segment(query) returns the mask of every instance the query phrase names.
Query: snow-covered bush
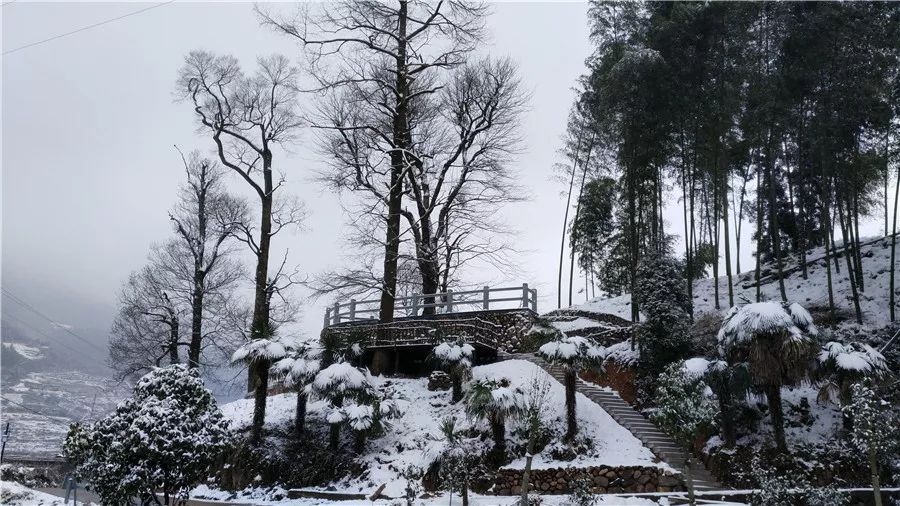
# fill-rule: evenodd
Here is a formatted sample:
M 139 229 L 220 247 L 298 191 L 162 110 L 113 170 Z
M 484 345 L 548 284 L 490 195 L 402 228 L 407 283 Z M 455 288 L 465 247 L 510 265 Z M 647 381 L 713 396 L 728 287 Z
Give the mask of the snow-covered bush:
M 637 345 L 641 354 L 641 369 L 646 377 L 654 377 L 660 373 L 665 366 L 675 360 L 683 358 L 689 352 L 691 343 L 690 328 L 690 314 L 691 302 L 686 293 L 686 282 L 682 273 L 682 267 L 676 259 L 668 255 L 660 253 L 650 253 L 641 260 L 636 275 L 635 296 L 636 302 L 645 318 L 638 326 L 636 331 Z
M 564 439 L 571 442 L 577 433 L 576 404 L 576 384 L 578 372 L 591 366 L 599 364 L 603 357 L 603 350 L 581 336 L 562 337 L 562 338 L 546 343 L 539 348 L 538 354 L 551 363 L 561 365 L 564 370 L 564 381 L 566 400 L 567 430 Z
M 272 364 L 272 371 L 284 385 L 295 390 L 297 394 L 297 399 L 295 417 L 295 433 L 298 438 L 302 435 L 305 429 L 306 408 L 308 395 L 305 388 L 313 379 L 320 368 L 320 361 L 310 346 L 303 342 L 298 341 L 288 344 L 286 352 L 286 356 Z
M 567 504 L 574 506 L 594 506 L 598 500 L 591 490 L 593 483 L 589 475 L 584 474 L 569 483 L 570 491 Z
M 284 357 L 287 351 L 283 343 L 277 340 L 262 338 L 256 338 L 239 347 L 232 355 L 231 362 L 236 363 L 240 362 L 248 365 L 248 373 L 254 392 L 254 414 L 251 432 L 251 442 L 257 446 L 262 440 L 263 429 L 265 418 L 266 400 L 268 393 L 269 370 L 271 363 Z
M 319 371 L 313 380 L 305 389 L 316 398 L 327 401 L 328 405 L 327 421 L 331 426 L 330 443 L 332 450 L 336 450 L 339 444 L 340 427 L 345 424 L 354 434 L 356 450 L 362 451 L 367 437 L 382 433 L 387 427 L 387 421 L 401 413 L 401 402 L 390 395 L 381 395 L 374 386 L 369 371 L 364 368 L 358 368 L 347 362 L 336 362 Z
M 89 425 L 73 424 L 63 446 L 64 455 L 76 466 L 76 472 L 91 483 L 104 504 L 129 504 L 134 496 L 152 502 L 157 492 L 163 493 L 165 504 L 179 504 L 186 500 L 188 491 L 199 481 L 207 477 L 211 467 L 230 443 L 231 436 L 228 425 L 210 392 L 204 387 L 197 369 L 189 369 L 181 364 L 151 371 L 137 382 L 132 397 L 121 402 L 114 412 Z
M 733 307 L 726 316 L 718 335 L 720 352 L 730 364 L 746 363 L 753 383 L 765 392 L 770 410 L 775 441 L 780 451 L 788 452 L 784 432 L 784 420 L 781 399 L 781 386 L 795 385 L 808 378 L 816 351 L 812 336 L 818 335 L 809 313 L 797 303 L 760 302 Z
M 719 423 L 722 438 L 728 448 L 734 446 L 736 442 L 736 414 L 744 405 L 743 401 L 751 386 L 751 380 L 746 363 L 730 364 L 721 358 L 710 360 L 701 357 L 697 357 L 685 361 L 684 371 L 690 376 L 702 378 L 716 396 L 719 410 Z
M 470 344 L 466 343 L 461 339 L 444 342 L 436 346 L 432 352 L 432 360 L 449 373 L 452 383 L 452 402 L 455 403 L 462 399 L 462 384 L 471 377 L 472 360 L 474 349 Z
M 506 458 L 506 421 L 518 415 L 523 404 L 523 394 L 520 390 L 510 387 L 508 380 L 480 379 L 472 382 L 466 394 L 466 410 L 468 415 L 474 419 L 486 421 L 490 427 L 494 444 L 493 454 L 497 463 L 503 463 Z
M 854 421 L 851 432 L 851 438 L 854 444 L 866 453 L 869 463 L 876 506 L 881 506 L 881 499 L 879 477 L 879 469 L 881 460 L 888 456 L 900 443 L 897 438 L 897 424 L 900 423 L 890 405 L 882 399 L 874 388 L 866 382 L 855 383 L 851 388 L 851 402 L 843 408 L 846 413 L 852 414 Z
M 706 387 L 697 374 L 689 374 L 685 368 L 685 362 L 677 362 L 670 365 L 659 378 L 655 398 L 657 409 L 651 414 L 651 419 L 685 449 L 687 460 L 685 464 L 686 479 L 690 496 L 693 498 L 693 484 L 690 474 L 692 459 L 693 441 L 699 437 L 704 437 L 714 430 L 717 413 L 716 407 L 704 394 Z
M 862 343 L 841 343 L 832 341 L 825 344 L 819 354 L 820 374 L 822 381 L 819 394 L 819 400 L 836 399 L 843 407 L 850 402 L 851 394 L 851 385 L 867 377 L 877 378 L 888 372 L 887 363 L 883 355 L 869 345 Z M 844 416 L 845 428 L 850 428 L 852 416 Z
M 446 444 L 445 448 L 439 459 L 440 465 L 440 479 L 443 486 L 451 495 L 451 500 L 454 491 L 458 492 L 462 500 L 463 505 L 468 505 L 468 493 L 470 480 L 475 476 L 477 454 L 456 429 L 456 420 L 452 418 L 447 418 L 442 421 L 440 428 Z

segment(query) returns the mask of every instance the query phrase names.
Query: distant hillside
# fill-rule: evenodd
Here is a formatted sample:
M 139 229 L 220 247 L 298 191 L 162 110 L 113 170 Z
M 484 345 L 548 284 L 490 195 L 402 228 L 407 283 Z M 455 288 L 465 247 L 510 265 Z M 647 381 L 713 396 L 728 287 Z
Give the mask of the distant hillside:
M 864 325 L 874 328 L 879 328 L 889 324 L 888 293 L 890 267 L 890 238 L 866 239 L 860 249 L 865 276 L 864 291 L 859 295 Z M 797 302 L 811 310 L 828 308 L 827 278 L 823 248 L 808 251 L 808 279 L 803 279 L 801 270 L 795 261 L 786 258 L 785 271 L 785 287 L 789 301 Z M 716 279 L 701 279 L 694 283 L 694 314 L 716 311 L 714 291 L 715 282 L 719 282 L 719 311 L 729 310 L 727 277 L 721 276 Z M 845 318 L 852 318 L 853 308 L 850 285 L 844 258 L 840 257 L 840 274 L 835 270 L 834 261 L 832 267 L 834 298 L 837 309 Z M 572 308 L 610 314 L 631 319 L 631 297 L 629 293 L 621 296 L 595 299 Z M 735 304 L 755 301 L 756 288 L 753 270 L 733 276 Z M 762 270 L 761 296 L 763 300 L 780 300 L 779 289 L 773 266 L 767 264 Z M 900 302 L 900 272 L 897 277 L 896 300 Z

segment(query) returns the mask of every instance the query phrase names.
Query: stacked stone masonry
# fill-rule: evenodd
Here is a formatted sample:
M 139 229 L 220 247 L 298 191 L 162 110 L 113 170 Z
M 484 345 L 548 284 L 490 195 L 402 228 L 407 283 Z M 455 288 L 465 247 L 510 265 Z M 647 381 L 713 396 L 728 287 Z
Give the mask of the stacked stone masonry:
M 567 494 L 571 492 L 570 484 L 583 477 L 588 477 L 592 485 L 591 489 L 592 493 L 636 493 L 685 491 L 681 476 L 655 467 L 613 467 L 599 466 L 583 468 L 553 468 L 532 470 L 530 474 L 530 491 L 543 494 Z M 522 469 L 500 469 L 496 475 L 493 491 L 498 495 L 517 495 L 521 493 Z

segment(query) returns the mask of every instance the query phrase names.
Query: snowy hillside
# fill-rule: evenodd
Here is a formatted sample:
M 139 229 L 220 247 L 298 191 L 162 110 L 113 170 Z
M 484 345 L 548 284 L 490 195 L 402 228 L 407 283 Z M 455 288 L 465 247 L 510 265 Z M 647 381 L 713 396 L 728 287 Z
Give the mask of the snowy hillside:
M 405 400 L 403 416 L 393 421 L 392 429 L 385 436 L 369 441 L 367 453 L 360 458 L 366 470 L 365 474 L 335 485 L 341 490 L 356 492 L 370 492 L 382 484 L 387 484 L 384 494 L 393 497 L 401 496 L 405 483 L 399 472 L 410 465 L 425 468 L 438 457 L 444 446 L 439 426 L 443 418 L 454 417 L 464 425 L 472 423 L 466 419 L 463 403 L 449 404 L 450 393 L 446 391 L 427 391 L 427 379 L 405 379 L 376 377 L 377 388 L 385 391 L 390 390 Z M 618 424 L 599 406 L 578 393 L 578 414 L 580 434 L 589 438 L 593 443 L 592 448 L 568 462 L 553 461 L 547 448 L 534 458 L 533 468 L 600 465 L 625 466 L 656 466 L 669 469 L 666 464 L 657 462 L 653 454 L 627 430 Z M 551 425 L 561 429 L 564 425 L 564 394 L 562 385 L 551 378 L 541 369 L 527 361 L 512 360 L 473 368 L 473 378 L 508 378 L 512 387 L 527 389 L 533 378 L 548 379 L 550 386 L 549 401 L 552 405 L 547 411 L 552 418 Z M 271 426 L 284 425 L 292 420 L 296 395 L 288 393 L 268 398 L 266 423 Z M 222 406 L 223 411 L 236 428 L 249 425 L 252 415 L 252 400 L 244 399 Z M 323 419 L 323 402 L 312 402 L 308 407 L 311 418 Z M 509 422 L 507 428 L 512 448 L 518 443 L 513 429 L 516 422 Z M 522 468 L 525 458 L 518 458 L 509 463 L 509 468 Z
M 859 295 L 864 324 L 877 328 L 889 323 L 887 302 L 890 265 L 890 239 L 863 240 L 864 245 L 860 248 L 863 269 L 866 274 L 864 291 Z M 793 271 L 784 279 L 788 299 L 812 309 L 828 307 L 827 275 L 822 247 L 808 252 L 808 279 L 804 280 L 800 269 L 791 269 L 797 265 L 786 258 L 785 269 Z M 719 285 L 719 304 L 722 312 L 728 309 L 728 285 L 726 276 L 721 276 L 717 279 L 703 279 L 695 282 L 693 303 L 695 314 L 715 311 L 715 280 Z M 616 297 L 595 299 L 583 304 L 573 306 L 573 309 L 612 314 L 627 319 L 631 319 L 631 297 L 629 293 Z M 853 306 L 845 261 L 842 255 L 839 275 L 832 261 L 834 300 L 839 311 L 852 316 Z M 735 303 L 755 301 L 756 288 L 753 282 L 754 273 L 752 270 L 733 276 Z M 771 266 L 763 266 L 762 300 L 779 300 L 778 282 L 765 277 L 773 272 Z M 900 288 L 895 287 L 896 293 L 900 294 Z

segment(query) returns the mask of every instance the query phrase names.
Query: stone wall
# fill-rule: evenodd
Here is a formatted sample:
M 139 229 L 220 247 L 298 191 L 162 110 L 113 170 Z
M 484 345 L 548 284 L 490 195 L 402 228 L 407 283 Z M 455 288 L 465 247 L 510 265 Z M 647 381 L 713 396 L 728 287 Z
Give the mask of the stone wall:
M 588 476 L 593 484 L 591 492 L 600 494 L 609 493 L 671 492 L 685 490 L 681 476 L 655 467 L 613 467 L 601 466 L 584 468 L 556 468 L 532 470 L 530 476 L 530 489 L 536 493 L 549 494 L 567 494 L 571 492 L 569 484 L 583 476 Z M 499 469 L 495 477 L 494 493 L 498 495 L 518 495 L 521 491 L 522 469 Z

